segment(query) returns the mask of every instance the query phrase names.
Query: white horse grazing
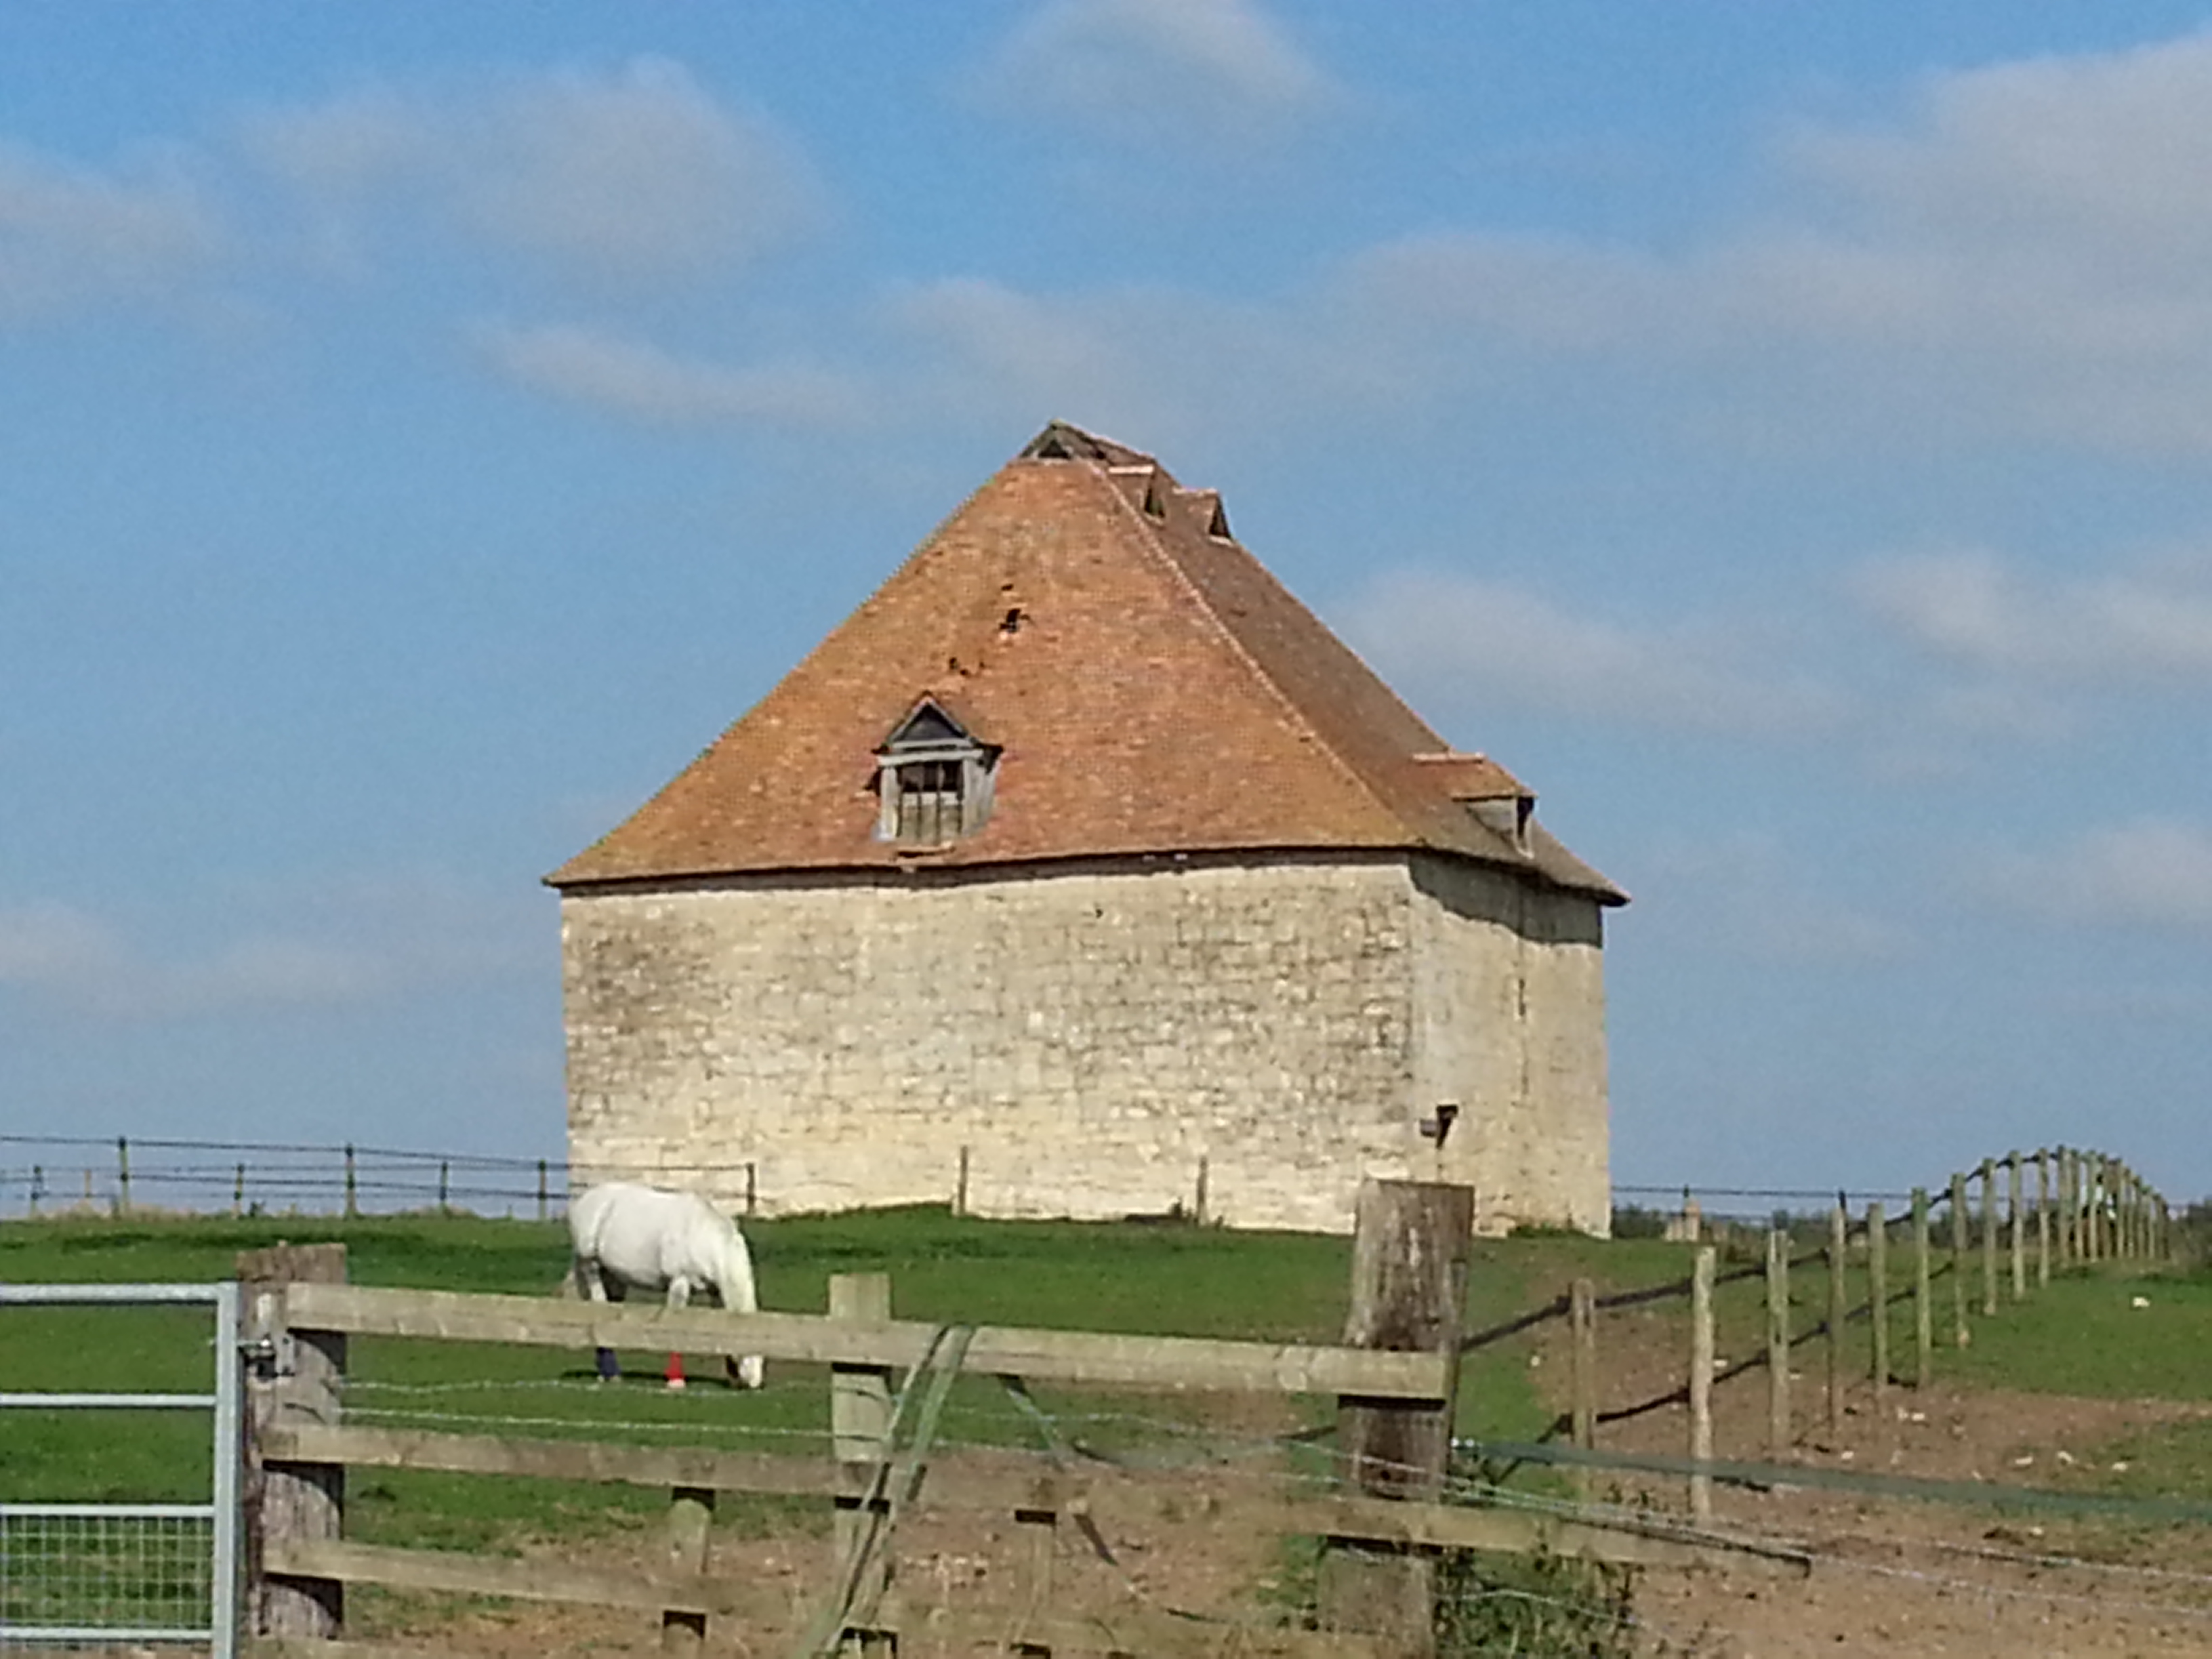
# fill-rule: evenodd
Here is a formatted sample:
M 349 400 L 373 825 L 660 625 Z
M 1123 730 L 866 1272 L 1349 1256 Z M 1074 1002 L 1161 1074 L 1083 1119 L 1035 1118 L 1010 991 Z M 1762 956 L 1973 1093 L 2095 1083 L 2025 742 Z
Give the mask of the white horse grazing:
M 628 1182 L 609 1182 L 589 1188 L 572 1200 L 568 1218 L 574 1250 L 574 1278 L 578 1293 L 591 1301 L 623 1301 L 629 1291 L 665 1291 L 667 1307 L 680 1310 L 695 1291 L 712 1291 L 726 1310 L 749 1313 L 757 1310 L 756 1285 L 749 1248 L 736 1224 L 697 1195 Z M 725 1361 L 730 1380 L 750 1389 L 763 1384 L 763 1359 L 757 1355 Z M 619 1374 L 612 1352 L 602 1347 L 596 1356 L 601 1377 Z M 681 1370 L 672 1355 L 671 1386 L 681 1385 Z

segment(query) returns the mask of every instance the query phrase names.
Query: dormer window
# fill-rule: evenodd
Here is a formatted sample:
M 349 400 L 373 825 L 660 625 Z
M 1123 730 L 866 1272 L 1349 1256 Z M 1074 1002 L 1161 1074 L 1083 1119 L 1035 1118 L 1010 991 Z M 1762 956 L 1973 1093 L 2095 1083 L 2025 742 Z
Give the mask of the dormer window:
M 877 750 L 879 808 L 877 839 L 920 848 L 942 846 L 979 830 L 990 813 L 998 747 L 981 743 L 933 698 L 923 697 Z

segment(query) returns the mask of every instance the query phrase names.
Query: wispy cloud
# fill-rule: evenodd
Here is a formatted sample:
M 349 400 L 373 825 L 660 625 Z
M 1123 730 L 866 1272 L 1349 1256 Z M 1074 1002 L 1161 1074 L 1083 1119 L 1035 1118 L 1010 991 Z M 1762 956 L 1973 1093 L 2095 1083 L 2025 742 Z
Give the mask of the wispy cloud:
M 1850 583 L 1853 592 L 1869 611 L 1920 648 L 1952 663 L 1988 673 L 2068 683 L 2212 682 L 2212 561 L 2172 560 L 2138 569 L 2084 579 L 2056 579 L 2034 574 L 1984 549 L 1884 559 L 1862 567 Z
M 434 987 L 512 976 L 529 963 L 526 941 L 514 936 L 511 920 L 447 882 L 384 879 L 343 881 L 306 893 L 263 894 L 248 909 L 289 911 L 269 925 L 245 925 L 229 938 L 167 949 L 92 910 L 52 899 L 0 910 L 0 990 L 35 994 L 97 1018 L 132 1021 L 200 1018 L 233 1013 L 343 1009 L 386 1001 Z
M 644 57 L 611 74 L 570 70 L 514 76 L 463 93 L 434 95 L 382 87 L 356 91 L 317 105 L 263 112 L 245 126 L 247 150 L 308 206 L 325 247 L 355 258 L 374 236 L 378 220 L 429 206 L 450 226 L 574 275 L 614 282 L 697 278 L 730 270 L 788 242 L 817 218 L 820 192 L 798 149 L 763 118 L 719 102 L 680 64 Z
M 95 301 L 129 296 L 160 295 L 183 280 L 196 279 L 222 252 L 226 238 L 219 215 L 178 151 L 149 156 L 126 166 L 100 170 L 16 147 L 0 145 L 0 324 L 72 313 Z
M 1249 146 L 1271 141 L 1339 100 L 1340 94 L 1328 76 L 1263 8 L 1249 0 L 1046 0 L 1006 37 L 975 77 L 975 91 L 988 103 L 1125 142 L 1156 147 Z
M 1977 886 L 1994 899 L 2021 912 L 2065 922 L 2212 934 L 2212 829 L 2174 818 L 2143 817 L 2129 823 L 2093 829 L 2063 844 L 2039 850 L 1996 852 L 1975 867 Z
M 820 427 L 849 425 L 864 418 L 867 409 L 865 390 L 857 381 L 836 371 L 799 364 L 738 368 L 678 356 L 649 343 L 574 325 L 517 326 L 494 323 L 475 331 L 474 338 L 487 359 L 505 376 L 522 385 L 630 420 L 674 426 L 749 422 Z
M 1355 597 L 1340 615 L 1349 637 L 1388 677 L 1443 697 L 1465 696 L 1644 726 L 1784 737 L 1829 727 L 1843 715 L 1838 693 L 1779 664 L 1761 660 L 1744 647 L 1740 631 L 1700 622 L 1645 627 L 1577 611 L 1510 585 L 1434 571 L 1400 571 L 1382 576 Z
M 1646 883 L 1638 906 L 1656 914 L 1653 923 L 1675 950 L 1690 942 L 1735 957 L 1783 967 L 1849 966 L 1896 959 L 1913 949 L 1913 936 L 1905 924 L 1821 890 L 1817 860 L 1793 857 L 1772 836 L 1737 830 L 1689 842 L 1661 843 L 1647 855 Z

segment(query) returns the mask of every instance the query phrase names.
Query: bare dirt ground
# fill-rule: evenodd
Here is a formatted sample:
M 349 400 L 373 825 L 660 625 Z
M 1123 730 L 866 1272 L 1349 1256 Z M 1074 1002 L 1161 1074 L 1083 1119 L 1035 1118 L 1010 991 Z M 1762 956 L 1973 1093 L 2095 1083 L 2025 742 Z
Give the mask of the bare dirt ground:
M 2021 1656 L 2212 1656 L 2212 1526 L 2163 1526 L 1850 1496 L 1801 1487 L 1758 1491 L 1721 1486 L 1715 1489 L 1716 1525 L 1803 1542 L 1816 1559 L 1809 1580 L 1778 1580 L 1738 1569 L 1644 1576 L 1636 1603 L 1656 1642 L 1711 1659 L 1788 1659 L 1817 1653 L 2020 1659 Z M 1893 1387 L 1878 1407 L 1869 1382 L 1847 1382 L 1839 1425 L 1828 1427 L 1824 1354 L 1814 1344 L 1791 1383 L 1796 1460 L 1810 1468 L 1873 1471 L 1939 1480 L 2049 1487 L 2134 1430 L 2212 1414 L 2210 1407 L 1981 1390 Z M 1767 1461 L 1767 1378 L 1762 1369 L 1716 1389 L 1716 1455 L 1728 1460 Z M 1620 1360 L 1601 1410 L 1664 1394 L 1680 1382 L 1672 1342 L 1607 1343 L 1607 1364 Z M 1686 1452 L 1687 1413 L 1676 1406 L 1601 1429 L 1600 1447 L 1680 1455 Z M 1652 1498 L 1678 1510 L 1686 1502 L 1681 1481 L 1650 1484 Z M 1547 1339 L 1538 1358 L 1563 1383 L 1565 1351 Z
M 1778 1577 L 1747 1565 L 1644 1574 L 1635 1597 L 1649 1651 L 1709 1659 L 1788 1659 L 1814 1654 L 1975 1659 L 2212 1656 L 2212 1527 L 2157 1526 L 1847 1495 L 1787 1485 L 1767 1490 L 1717 1487 L 1715 1526 L 1806 1547 L 1816 1561 L 1810 1578 Z M 1240 1503 L 1265 1489 L 1255 1469 L 1219 1466 L 1115 1478 L 1121 1502 L 1099 1504 L 1095 1538 L 1066 1520 L 1048 1529 L 999 1515 L 923 1510 L 902 1525 L 896 1576 L 909 1609 L 900 1650 L 908 1657 L 1001 1650 L 1024 1634 L 1021 1610 L 1113 1620 L 1139 1609 L 1188 1611 L 1224 1620 L 1218 1651 L 1252 1652 L 1251 1632 L 1278 1617 L 1286 1553 L 1279 1540 L 1239 1518 Z M 1794 1384 L 1795 1460 L 1808 1468 L 1856 1469 L 1954 1481 L 2050 1486 L 2134 1430 L 2212 1413 L 2212 1407 L 1997 1392 L 1893 1388 L 1879 1407 L 1866 1383 L 1847 1385 L 1840 1424 L 1829 1429 L 1817 1345 Z M 364 1601 L 357 1633 L 427 1650 L 496 1659 L 656 1650 L 660 1633 L 652 1613 L 489 1602 L 401 1605 Z M 836 1567 L 829 1534 L 744 1539 L 723 1528 L 712 1543 L 711 1571 L 763 1590 L 769 1605 L 757 1617 L 713 1620 L 705 1651 L 761 1656 L 793 1653 Z M 1680 1381 L 1675 1341 L 1626 1322 L 1607 1340 L 1608 1409 L 1666 1393 Z M 1717 1455 L 1765 1461 L 1766 1380 L 1755 1370 L 1716 1390 Z M 1602 1448 L 1680 1455 L 1687 1442 L 1684 1409 L 1669 1406 L 1601 1429 Z M 657 1540 L 642 1534 L 603 1541 L 571 1557 L 599 1568 L 657 1561 Z M 1564 1393 L 1565 1353 L 1548 1332 L 1533 1354 L 1547 1391 Z M 1287 1422 L 1255 1420 L 1245 1401 L 1225 1427 L 1242 1439 L 1283 1431 Z M 1642 1494 L 1662 1510 L 1681 1512 L 1682 1482 L 1652 1479 Z M 939 1620 L 988 1606 L 1000 1609 L 958 1636 Z M 1049 1559 L 1049 1584 L 1038 1588 L 1040 1556 Z

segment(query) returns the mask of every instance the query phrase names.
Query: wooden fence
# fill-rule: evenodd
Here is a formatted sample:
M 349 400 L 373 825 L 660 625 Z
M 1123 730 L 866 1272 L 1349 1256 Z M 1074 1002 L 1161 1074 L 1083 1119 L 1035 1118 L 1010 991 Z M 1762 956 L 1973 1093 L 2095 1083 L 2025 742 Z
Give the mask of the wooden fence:
M 265 1654 L 367 1651 L 344 1637 L 344 1584 L 635 1608 L 659 1616 L 665 1647 L 696 1647 L 720 1620 L 743 1631 L 789 1613 L 787 1599 L 705 1571 L 718 1493 L 753 1492 L 817 1500 L 835 1512 L 837 1570 L 819 1587 L 812 1614 L 818 1651 L 1011 1646 L 1022 1652 L 1199 1653 L 1373 1654 L 1423 1652 L 1430 1644 L 1438 1551 L 1545 1552 L 1654 1565 L 1706 1563 L 1719 1551 L 1778 1571 L 1804 1571 L 1802 1555 L 1717 1540 L 1652 1516 L 1588 1520 L 1444 1502 L 1473 1218 L 1468 1189 L 1416 1183 L 1370 1183 L 1360 1198 L 1346 1342 L 1313 1346 L 986 1328 L 958 1330 L 892 1319 L 889 1279 L 871 1273 L 832 1279 L 828 1313 L 748 1315 L 360 1287 L 343 1283 L 343 1246 L 252 1254 L 242 1262 L 258 1358 L 248 1410 L 253 1620 Z M 1322 1539 L 1316 1631 L 1282 1628 L 1150 1605 L 1140 1596 L 1073 1619 L 1056 1607 L 1050 1578 L 1060 1541 L 1074 1533 L 1098 1552 L 1108 1530 L 1143 1528 L 1163 1492 L 1063 1455 L 975 1449 L 936 1452 L 904 1407 L 954 1372 L 1089 1389 L 1336 1398 L 1334 1459 L 1322 1473 L 1281 1473 L 1263 1495 L 1231 1497 L 1220 1528 Z M 830 1456 L 368 1426 L 346 1421 L 342 1402 L 350 1336 L 767 1357 L 829 1368 Z M 350 1466 L 614 1482 L 669 1492 L 664 1564 L 641 1574 L 357 1542 L 345 1535 L 344 1470 Z M 1030 1547 L 988 1602 L 914 1596 L 899 1580 L 889 1534 L 908 1516 L 934 1508 L 995 1511 Z
M 1688 1198 L 1668 1235 L 1698 1245 L 1691 1273 L 1675 1283 L 1600 1297 L 1590 1279 L 1577 1279 L 1555 1303 L 1465 1341 L 1467 1348 L 1560 1317 L 1569 1322 L 1571 1406 L 1556 1427 L 1585 1493 L 1607 1462 L 1598 1446 L 1598 1428 L 1675 1405 L 1686 1406 L 1688 1506 L 1700 1521 L 1712 1514 L 1713 1387 L 1763 1370 L 1767 1382 L 1766 1454 L 1777 1464 L 1795 1455 L 1801 1419 L 1791 1390 L 1793 1352 L 1816 1341 L 1824 1347 L 1823 1415 L 1831 1432 L 1839 1428 L 1846 1389 L 1864 1379 L 1880 1410 L 1899 1383 L 1925 1389 L 1936 1376 L 1938 1281 L 1950 1279 L 1948 1343 L 1961 1350 L 1972 1342 L 1973 1317 L 1996 1317 L 2002 1301 L 2017 1304 L 2049 1283 L 2054 1271 L 2107 1261 L 2148 1262 L 2169 1259 L 2175 1237 L 2168 1201 L 2119 1158 L 2063 1147 L 1984 1159 L 1975 1171 L 1954 1174 L 1940 1195 L 1916 1188 L 1905 1214 L 1892 1216 L 1875 1200 L 1855 1223 L 1840 1200 L 1827 1215 L 1827 1240 L 1818 1249 L 1796 1255 L 1790 1229 L 1709 1225 Z M 1601 1413 L 1598 1314 L 1679 1297 L 1690 1304 L 1690 1334 L 1683 1385 L 1643 1401 Z M 1745 1279 L 1762 1281 L 1765 1337 L 1761 1351 L 1728 1366 L 1716 1361 L 1715 1289 Z M 1826 1273 L 1825 1317 L 1809 1329 L 1795 1329 L 1790 1275 L 1809 1268 Z M 1893 1310 L 1901 1304 L 1911 1310 L 1911 1359 L 1905 1368 L 1893 1352 Z M 1720 1273 L 1719 1250 L 1748 1243 L 1759 1249 L 1757 1262 Z M 1864 1296 L 1849 1291 L 1852 1261 L 1863 1270 Z M 1930 1212 L 1936 1200 L 1948 1205 L 1942 1240 Z M 1864 1327 L 1863 1354 L 1851 1354 L 1853 1327 Z M 1893 1271 L 1892 1249 L 1903 1257 L 1902 1272 Z

